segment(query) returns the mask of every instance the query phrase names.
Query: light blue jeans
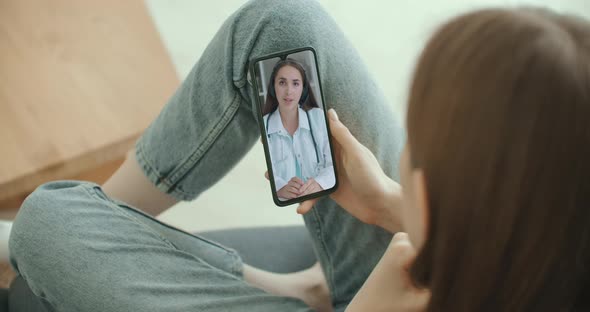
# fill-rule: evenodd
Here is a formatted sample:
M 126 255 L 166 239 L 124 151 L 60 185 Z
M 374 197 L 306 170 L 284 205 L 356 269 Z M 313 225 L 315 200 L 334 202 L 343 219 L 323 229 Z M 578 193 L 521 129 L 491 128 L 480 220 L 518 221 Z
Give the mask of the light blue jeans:
M 9 244 L 13 266 L 51 311 L 305 311 L 310 309 L 299 300 L 273 296 L 249 285 L 242 278 L 242 261 L 235 252 L 220 245 L 165 225 L 118 200 L 107 197 L 97 184 L 75 181 L 58 181 L 42 185 L 25 200 L 14 223 Z M 332 19 L 315 0 L 290 1 L 256 0 L 244 5 L 225 22 L 189 75 L 136 144 L 137 159 L 147 177 L 161 190 L 180 200 L 194 199 L 218 181 L 243 157 L 259 138 L 254 97 L 247 79 L 249 59 L 282 50 L 308 46 L 316 48 L 327 106 L 335 108 L 340 118 L 357 138 L 375 154 L 385 172 L 397 181 L 397 164 L 405 135 L 384 97 L 355 50 Z M 318 201 L 315 208 L 303 217 L 329 285 L 336 310 L 343 310 L 373 269 L 391 238 L 391 234 L 373 226 L 363 224 L 326 197 Z

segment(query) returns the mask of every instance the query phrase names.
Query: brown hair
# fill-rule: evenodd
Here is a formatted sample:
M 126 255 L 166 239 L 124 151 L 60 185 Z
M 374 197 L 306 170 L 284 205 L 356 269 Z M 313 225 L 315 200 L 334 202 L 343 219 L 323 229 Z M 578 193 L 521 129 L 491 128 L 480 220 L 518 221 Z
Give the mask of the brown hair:
M 262 112 L 263 116 L 276 110 L 278 106 L 278 101 L 276 97 L 276 93 L 274 91 L 274 84 L 277 73 L 283 66 L 290 66 L 296 68 L 301 74 L 303 81 L 303 89 L 302 96 L 299 103 L 304 110 L 307 111 L 315 107 L 319 107 L 317 103 L 304 68 L 301 64 L 290 58 L 276 62 L 270 77 L 267 90 L 269 91 L 267 94 L 265 103 Z
M 483 10 L 461 16 L 444 25 L 427 44 L 416 69 L 409 99 L 407 122 L 412 167 L 424 170 L 429 207 L 427 238 L 409 272 L 417 285 L 430 288 L 432 295 L 427 311 L 560 311 L 588 307 L 590 252 L 590 25 L 580 18 L 556 14 L 545 10 L 527 8 L 514 10 Z

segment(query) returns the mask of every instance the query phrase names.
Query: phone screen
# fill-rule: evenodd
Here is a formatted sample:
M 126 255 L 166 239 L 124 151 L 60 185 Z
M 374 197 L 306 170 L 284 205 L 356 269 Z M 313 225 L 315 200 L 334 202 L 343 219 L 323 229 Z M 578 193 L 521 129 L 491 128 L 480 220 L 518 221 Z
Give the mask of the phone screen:
M 333 150 L 327 119 L 327 110 L 324 101 L 317 66 L 317 60 L 314 50 L 310 48 L 305 48 L 278 53 L 257 59 L 251 63 L 251 73 L 255 78 L 254 85 L 257 97 L 260 126 L 274 202 L 280 206 L 284 206 L 327 194 L 336 189 L 337 184 Z

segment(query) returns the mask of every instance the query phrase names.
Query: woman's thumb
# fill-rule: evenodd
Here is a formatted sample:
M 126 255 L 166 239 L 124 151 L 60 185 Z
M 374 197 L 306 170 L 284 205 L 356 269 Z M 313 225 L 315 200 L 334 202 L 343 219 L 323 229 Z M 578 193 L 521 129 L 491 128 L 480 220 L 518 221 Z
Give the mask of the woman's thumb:
M 407 233 L 401 232 L 397 232 L 394 236 L 386 252 L 392 261 L 392 262 L 397 264 L 398 267 L 403 268 L 408 268 L 416 257 L 417 253 L 415 249 L 412 245 L 410 241 Z
M 328 114 L 330 119 L 335 121 L 339 121 L 338 115 L 337 115 L 336 111 L 332 108 L 328 110 Z
M 330 121 L 330 130 L 331 134 L 338 143 L 346 149 L 350 144 L 355 142 L 356 140 L 349 130 L 339 119 L 334 109 L 329 109 L 328 114 Z

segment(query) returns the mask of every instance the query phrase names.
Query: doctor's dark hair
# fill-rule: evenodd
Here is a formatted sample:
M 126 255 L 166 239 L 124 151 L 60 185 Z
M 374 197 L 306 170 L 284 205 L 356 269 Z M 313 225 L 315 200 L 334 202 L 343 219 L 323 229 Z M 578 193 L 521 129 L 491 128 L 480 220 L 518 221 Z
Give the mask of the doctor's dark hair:
M 425 241 L 410 269 L 410 274 L 416 286 L 429 288 L 432 296 L 426 311 L 589 311 L 590 293 L 590 24 L 581 18 L 533 8 L 511 10 L 495 9 L 478 11 L 455 18 L 443 26 L 428 43 L 421 55 L 415 71 L 408 102 L 407 123 L 411 166 L 424 172 L 428 209 Z
M 278 61 L 274 67 L 270 77 L 267 90 L 268 90 L 265 103 L 262 110 L 262 114 L 263 116 L 276 110 L 279 104 L 276 95 L 274 84 L 278 71 L 285 66 L 290 66 L 296 68 L 301 74 L 303 81 L 303 89 L 299 104 L 303 110 L 307 111 L 313 108 L 319 107 L 317 103 L 304 68 L 300 63 L 292 59 L 287 58 L 287 59 Z

